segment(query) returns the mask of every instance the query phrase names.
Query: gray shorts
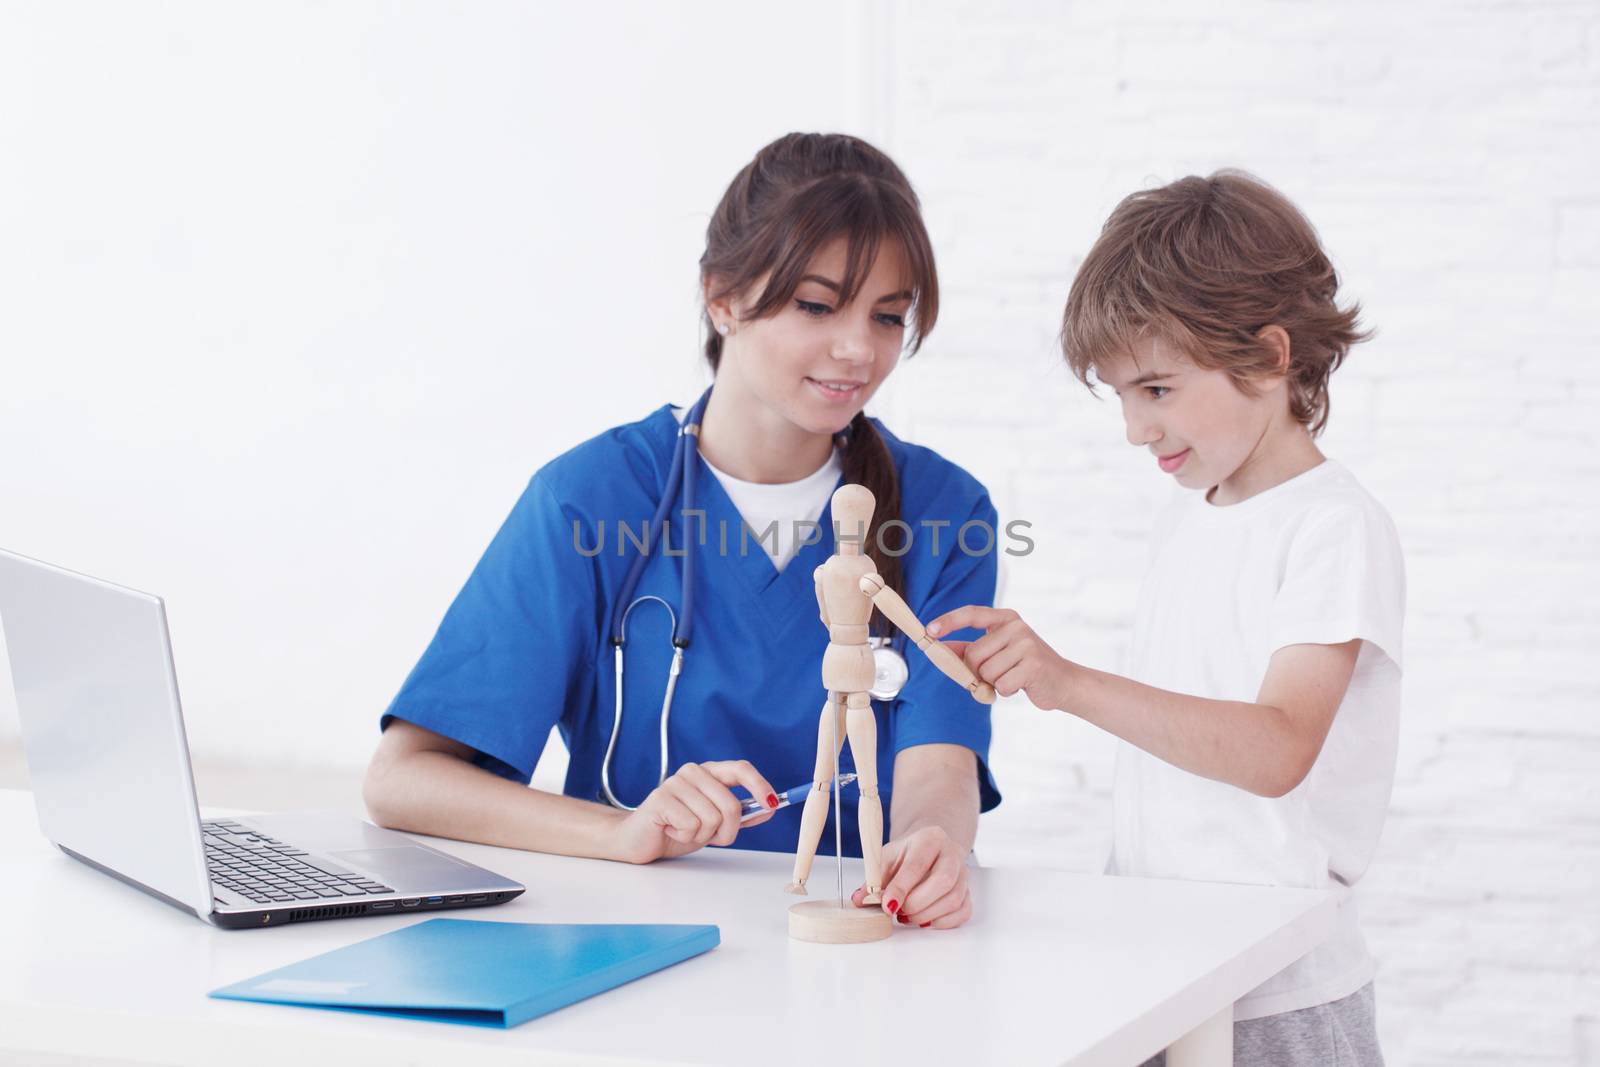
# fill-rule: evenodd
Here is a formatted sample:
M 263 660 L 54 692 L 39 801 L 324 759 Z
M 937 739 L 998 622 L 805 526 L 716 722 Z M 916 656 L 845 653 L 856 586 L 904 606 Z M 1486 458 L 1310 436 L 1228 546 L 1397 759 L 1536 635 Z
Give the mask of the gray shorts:
M 1310 1008 L 1234 1023 L 1234 1067 L 1296 1067 L 1382 1067 L 1383 1060 L 1376 1033 L 1374 988 L 1371 983 L 1342 1000 Z M 1148 1060 L 1142 1067 L 1165 1067 L 1165 1052 Z

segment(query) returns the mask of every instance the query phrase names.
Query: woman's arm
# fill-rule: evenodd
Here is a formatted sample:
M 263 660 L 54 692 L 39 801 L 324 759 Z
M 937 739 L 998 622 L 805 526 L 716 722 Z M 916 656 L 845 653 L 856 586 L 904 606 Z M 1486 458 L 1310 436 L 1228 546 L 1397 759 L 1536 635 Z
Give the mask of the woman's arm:
M 980 806 L 975 752 L 958 744 L 932 743 L 906 748 L 896 755 L 891 813 L 892 838 L 883 849 L 884 883 L 882 908 L 903 923 L 920 927 L 951 928 L 962 924 L 973 914 L 966 862 L 976 836 Z M 865 891 L 864 887 L 853 894 L 853 902 L 861 907 Z
M 777 805 L 771 786 L 744 760 L 685 765 L 645 799 L 636 812 L 621 812 L 606 805 L 528 788 L 472 764 L 472 748 L 403 720 L 394 720 L 384 732 L 364 779 L 363 796 L 372 819 L 388 828 L 540 852 L 639 863 L 685 854 L 710 843 L 730 844 L 742 826 L 755 826 L 770 818 L 770 812 L 741 824 L 741 804 L 727 786 L 737 784 Z
M 905 838 L 924 828 L 939 828 L 960 850 L 963 856 L 972 849 L 978 826 L 980 804 L 975 753 L 963 746 L 952 744 L 924 744 L 905 749 L 896 755 L 890 825 L 894 839 Z
M 602 805 L 528 788 L 472 764 L 473 748 L 403 720 L 394 720 L 385 730 L 364 778 L 363 795 L 369 814 L 382 826 L 443 837 L 529 850 L 595 858 L 622 859 L 616 852 L 618 825 L 627 814 Z

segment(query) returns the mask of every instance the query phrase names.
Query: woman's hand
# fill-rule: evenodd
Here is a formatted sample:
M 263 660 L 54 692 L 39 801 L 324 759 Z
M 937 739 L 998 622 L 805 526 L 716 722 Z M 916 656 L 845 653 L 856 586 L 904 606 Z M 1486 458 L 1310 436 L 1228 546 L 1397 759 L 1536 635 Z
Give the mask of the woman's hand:
M 742 824 L 751 827 L 769 820 L 778 802 L 770 783 L 746 760 L 686 764 L 648 795 L 637 810 L 627 814 L 619 825 L 618 858 L 636 864 L 685 855 L 709 844 L 730 845 L 741 829 L 742 802 L 730 791 L 730 786 L 741 785 L 762 802 L 770 809 Z
M 977 606 L 966 606 L 947 613 L 929 623 L 926 628 L 930 637 L 969 627 L 986 631 L 985 636 L 975 641 L 945 641 L 945 645 L 962 657 L 965 664 L 982 680 L 991 684 L 1000 696 L 1010 696 L 1022 690 L 1035 706 L 1044 710 L 1067 710 L 1069 688 L 1076 665 L 1058 654 L 1024 622 L 1015 611 Z
M 965 851 L 939 827 L 929 826 L 887 843 L 882 852 L 885 880 L 880 907 L 900 922 L 914 927 L 945 929 L 957 927 L 971 918 L 972 908 Z M 863 907 L 864 886 L 852 894 L 852 903 Z

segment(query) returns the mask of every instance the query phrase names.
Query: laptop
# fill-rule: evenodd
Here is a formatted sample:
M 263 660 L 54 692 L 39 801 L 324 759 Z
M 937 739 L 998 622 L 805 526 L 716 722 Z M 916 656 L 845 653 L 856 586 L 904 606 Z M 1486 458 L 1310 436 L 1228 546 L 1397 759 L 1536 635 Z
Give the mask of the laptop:
M 525 886 L 388 830 L 339 813 L 307 812 L 202 820 L 198 808 L 163 602 L 159 598 L 0 550 L 0 627 L 9 658 L 24 748 L 41 828 L 47 838 L 77 860 L 222 928 L 262 927 L 315 920 L 504 904 L 525 891 Z

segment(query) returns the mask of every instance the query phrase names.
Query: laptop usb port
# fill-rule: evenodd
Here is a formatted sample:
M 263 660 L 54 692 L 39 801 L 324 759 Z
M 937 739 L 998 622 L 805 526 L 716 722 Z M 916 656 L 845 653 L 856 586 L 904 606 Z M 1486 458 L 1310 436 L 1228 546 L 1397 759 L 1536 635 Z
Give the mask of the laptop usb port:
M 469 895 L 465 898 L 467 903 L 483 903 L 488 899 L 486 894 Z
M 442 903 L 444 899 L 442 896 L 431 896 L 426 899 L 428 903 Z
M 400 901 L 401 906 L 404 908 L 410 908 L 418 906 L 421 898 L 407 898 Z
M 461 903 L 466 899 L 465 896 L 459 895 L 453 895 L 445 898 L 445 903 Z

